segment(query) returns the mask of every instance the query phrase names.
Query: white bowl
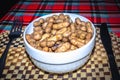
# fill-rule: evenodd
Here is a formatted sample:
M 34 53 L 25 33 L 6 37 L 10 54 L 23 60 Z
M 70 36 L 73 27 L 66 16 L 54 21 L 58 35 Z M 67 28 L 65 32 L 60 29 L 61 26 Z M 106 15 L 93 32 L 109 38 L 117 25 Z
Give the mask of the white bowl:
M 23 35 L 25 46 L 27 52 L 34 64 L 39 68 L 45 71 L 55 73 L 64 73 L 73 71 L 79 68 L 85 64 L 88 60 L 90 57 L 90 55 L 94 47 L 95 41 L 96 30 L 94 26 L 91 21 L 84 17 L 76 14 L 68 13 L 64 13 L 62 14 L 69 15 L 72 20 L 74 21 L 76 17 L 79 17 L 81 20 L 86 22 L 87 21 L 91 22 L 93 30 L 93 36 L 89 42 L 85 45 L 82 47 L 72 51 L 57 53 L 51 52 L 47 52 L 36 49 L 29 44 L 26 40 L 25 35 L 29 33 L 32 33 L 33 31 L 33 22 L 40 19 L 41 18 L 45 18 L 53 15 L 57 15 L 61 13 L 51 13 L 53 14 L 46 15 L 38 18 L 34 20 L 26 27 L 24 32 Z

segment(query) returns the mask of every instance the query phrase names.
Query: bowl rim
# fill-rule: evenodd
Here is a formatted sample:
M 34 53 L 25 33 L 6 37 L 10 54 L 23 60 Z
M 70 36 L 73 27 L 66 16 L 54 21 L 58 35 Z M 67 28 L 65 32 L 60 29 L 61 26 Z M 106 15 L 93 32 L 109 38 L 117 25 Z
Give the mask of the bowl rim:
M 91 23 L 93 31 L 93 35 L 90 41 L 86 44 L 81 47 L 74 50 L 72 50 L 65 52 L 56 52 L 58 53 L 54 52 L 48 52 L 37 49 L 31 46 L 28 42 L 25 37 L 27 29 L 31 26 L 28 26 L 33 22 L 37 20 L 38 19 L 42 18 L 46 16 L 57 15 L 61 13 L 50 13 L 52 14 L 48 14 L 37 18 L 30 22 L 26 27 L 23 33 L 23 35 L 24 43 L 25 43 L 32 49 L 36 51 L 40 52 L 44 54 L 52 54 L 52 55 L 56 54 L 54 55 L 59 54 L 69 54 L 79 50 L 79 49 L 83 49 L 84 48 L 88 46 L 86 45 L 89 45 L 94 39 L 96 35 L 96 31 L 95 27 L 91 21 L 87 18 L 78 14 L 70 13 L 64 13 L 62 14 L 68 15 L 72 15 L 70 14 L 75 15 L 76 15 L 80 17 L 84 18 Z

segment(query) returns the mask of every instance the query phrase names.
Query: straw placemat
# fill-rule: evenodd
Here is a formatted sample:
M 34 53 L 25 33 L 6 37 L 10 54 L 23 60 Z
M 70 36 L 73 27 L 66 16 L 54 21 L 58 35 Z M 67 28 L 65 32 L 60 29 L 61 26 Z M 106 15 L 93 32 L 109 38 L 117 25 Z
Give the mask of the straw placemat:
M 35 79 L 40 80 L 74 80 L 111 80 L 111 74 L 109 65 L 108 60 L 108 58 L 104 48 L 103 49 L 103 45 L 102 45 L 99 33 L 100 32 L 99 28 L 95 28 L 97 29 L 96 42 L 94 50 L 88 62 L 81 68 L 80 68 L 75 71 L 69 73 L 61 74 L 54 74 L 42 71 L 42 70 L 37 68 L 31 61 L 26 52 L 24 47 L 24 43 L 22 37 L 18 38 L 14 41 L 13 42 L 9 50 L 8 56 L 6 62 L 5 68 L 4 69 L 2 78 L 0 80 L 8 79 L 13 80 L 19 79 L 19 80 L 23 79 L 29 80 L 27 79 L 31 80 Z M 120 39 L 115 36 L 115 34 L 111 33 L 110 33 L 112 40 L 113 49 L 116 60 L 117 65 L 120 73 Z M 9 38 L 6 36 L 8 36 L 8 32 L 5 32 L 0 34 L 0 57 L 3 52 L 7 43 L 8 43 Z

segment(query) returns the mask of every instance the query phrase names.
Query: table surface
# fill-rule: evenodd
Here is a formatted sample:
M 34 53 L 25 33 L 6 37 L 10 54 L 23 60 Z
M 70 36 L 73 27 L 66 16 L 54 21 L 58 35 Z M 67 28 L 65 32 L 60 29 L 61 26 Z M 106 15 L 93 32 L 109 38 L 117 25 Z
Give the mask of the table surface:
M 100 25 L 102 23 L 107 23 L 109 26 L 109 31 L 111 31 L 118 35 L 120 38 L 120 1 L 118 0 L 94 0 L 96 1 L 92 0 L 48 0 L 50 1 L 44 0 L 20 0 L 20 2 L 19 2 L 12 7 L 5 16 L 3 16 L 0 20 L 0 32 L 3 32 L 5 30 L 9 30 L 11 29 L 11 25 L 15 16 L 23 16 L 24 21 L 24 25 L 28 25 L 31 21 L 38 17 L 48 14 L 53 13 L 73 13 L 81 15 L 87 18 L 92 21 L 95 25 Z
M 25 80 L 29 79 L 30 80 L 54 80 L 52 79 L 57 80 L 111 80 L 112 77 L 111 74 L 108 57 L 107 58 L 107 54 L 104 48 L 100 38 L 100 32 L 99 28 L 96 28 L 97 32 L 96 39 L 95 47 L 94 50 L 93 50 L 90 58 L 86 64 L 80 68 L 72 72 L 63 74 L 54 74 L 46 72 L 38 68 L 34 65 L 26 52 L 23 43 L 24 45 L 24 42 L 22 36 L 13 41 L 13 42 L 9 50 L 8 55 L 6 60 L 6 64 L 2 74 L 4 75 L 0 78 L 0 80 L 10 79 L 13 80 L 20 79 Z M 120 41 L 118 40 L 119 38 L 115 35 L 116 34 L 110 33 L 111 38 L 113 47 L 113 51 L 115 56 L 115 60 L 120 74 Z M 0 34 L 0 56 L 1 56 L 7 44 L 9 39 L 8 38 L 8 32 L 3 32 L 5 33 Z

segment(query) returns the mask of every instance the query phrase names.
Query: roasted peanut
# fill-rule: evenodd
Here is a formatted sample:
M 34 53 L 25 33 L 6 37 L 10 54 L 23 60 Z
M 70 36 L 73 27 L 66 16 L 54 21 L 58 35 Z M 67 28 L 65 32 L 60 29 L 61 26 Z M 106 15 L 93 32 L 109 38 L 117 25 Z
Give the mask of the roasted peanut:
M 65 18 L 64 14 L 60 13 L 62 14 L 59 14 L 58 18 L 59 16 L 59 20 L 60 19 L 64 20 Z
M 39 21 L 35 21 L 33 24 L 34 27 L 40 26 L 40 25 Z
M 53 23 L 49 22 L 47 25 L 47 27 L 51 27 L 52 29 Z
M 90 40 L 91 39 L 86 39 L 85 41 L 86 45 Z
M 45 22 L 42 24 L 42 27 L 44 30 L 47 26 L 48 22 Z
M 53 17 L 49 17 L 48 22 L 53 23 L 54 22 L 54 18 Z
M 30 43 L 31 39 L 31 35 L 30 34 L 26 34 L 25 36 L 27 41 Z
M 71 46 L 69 42 L 66 42 L 64 43 L 60 46 L 57 48 L 55 52 L 64 52 L 70 49 L 70 45 Z
M 32 47 L 36 47 L 35 42 L 37 40 L 35 40 L 31 38 L 29 41 L 29 43 Z
M 78 36 L 84 31 L 80 30 L 76 30 L 76 34 L 79 34 L 76 36 Z
M 58 15 L 54 15 L 52 16 L 56 21 L 58 19 Z
M 61 19 L 57 19 L 56 21 L 55 19 L 55 23 L 61 23 L 65 21 Z
M 47 41 L 47 47 L 51 47 L 54 46 L 55 42 L 56 41 Z
M 46 47 L 47 45 L 47 41 L 45 40 L 43 41 L 41 41 L 39 45 L 41 47 Z
M 58 29 L 56 30 L 66 27 L 68 27 L 70 23 L 68 22 L 62 22 L 64 23 L 53 24 L 53 29 Z
M 49 48 L 49 52 L 53 52 L 51 48 Z
M 72 35 L 68 37 L 70 38 L 68 39 L 76 38 L 77 37 L 77 33 L 75 32 L 70 34 Z
M 85 43 L 81 43 L 78 39 L 74 38 L 73 37 L 70 41 L 73 45 L 79 47 L 79 48 L 83 46 L 84 44 Z
M 44 47 L 43 50 L 44 51 L 48 52 L 49 50 L 49 48 L 48 47 Z
M 48 17 L 44 20 L 47 22 L 49 22 L 50 17 Z
M 30 42 L 29 44 L 33 47 L 36 48 L 36 46 L 34 42 Z M 31 41 L 32 41 L 32 40 L 31 39 Z
M 62 42 L 63 41 L 58 41 L 57 40 L 56 45 L 60 45 Z
M 40 50 L 41 50 L 43 49 L 39 46 L 39 47 L 36 48 Z
M 87 32 L 89 32 L 93 33 L 92 26 L 91 28 L 91 23 L 90 22 L 86 22 Z
M 70 50 L 74 50 L 78 48 L 77 47 L 73 45 L 71 45 Z
M 64 18 L 70 20 L 70 16 L 68 15 L 64 15 Z
M 46 33 L 50 33 L 51 31 L 51 27 L 46 27 L 45 31 Z
M 62 34 L 66 32 L 67 30 L 66 26 L 65 28 L 63 28 L 57 31 L 56 34 Z
M 86 36 L 86 39 L 91 39 L 92 37 L 92 33 L 88 32 Z
M 85 40 L 81 39 L 77 39 L 78 41 L 84 44 L 85 44 Z
M 75 23 L 76 29 L 76 30 L 80 30 L 81 26 L 82 25 L 76 25 Z
M 62 45 L 62 42 L 60 41 L 58 41 L 54 44 L 55 45 L 50 48 L 54 51 L 58 48 L 58 47 Z
M 66 22 L 68 21 L 64 22 L 61 24 L 65 27 L 68 27 L 70 24 L 70 22 Z
M 33 38 L 36 40 L 40 40 L 41 38 L 41 34 L 38 32 L 34 32 L 33 34 Z
M 80 29 L 83 31 L 87 31 L 87 28 L 85 26 L 81 26 Z
M 54 30 L 54 28 L 51 32 L 52 35 L 55 35 L 57 31 L 58 30 Z
M 67 38 L 63 37 L 62 41 L 64 42 L 68 42 L 70 40 Z
M 53 36 L 49 38 L 48 37 L 48 41 L 56 41 L 54 42 L 61 40 L 62 40 L 62 35 L 58 34 L 58 35 Z
M 70 28 L 71 28 L 71 32 L 75 32 L 76 28 L 74 24 L 75 23 L 71 23 Z
M 43 29 L 39 26 L 33 28 L 34 32 L 37 32 L 42 30 Z
M 43 34 L 41 39 L 39 40 L 42 41 L 46 39 L 46 38 L 50 37 L 50 34 L 48 33 L 44 33 L 46 34 Z
M 55 51 L 57 48 L 57 46 L 53 46 L 51 47 L 52 51 Z
M 78 18 L 76 18 L 75 21 L 76 24 L 81 25 L 81 20 Z
M 87 32 L 81 32 L 79 35 L 80 40 L 81 39 L 85 39 L 87 34 Z
M 51 28 L 53 24 L 54 23 L 48 23 L 45 29 L 46 34 L 47 33 L 50 33 L 52 28 Z
M 44 23 L 44 19 L 42 18 L 39 19 L 39 24 L 40 24 Z
M 88 33 L 86 36 L 86 41 L 84 42 L 88 43 L 92 37 L 92 33 Z
M 67 31 L 63 33 L 63 37 L 69 37 L 71 35 L 71 31 L 67 30 Z
M 83 21 L 81 21 L 81 25 L 84 26 L 85 26 L 85 22 Z

